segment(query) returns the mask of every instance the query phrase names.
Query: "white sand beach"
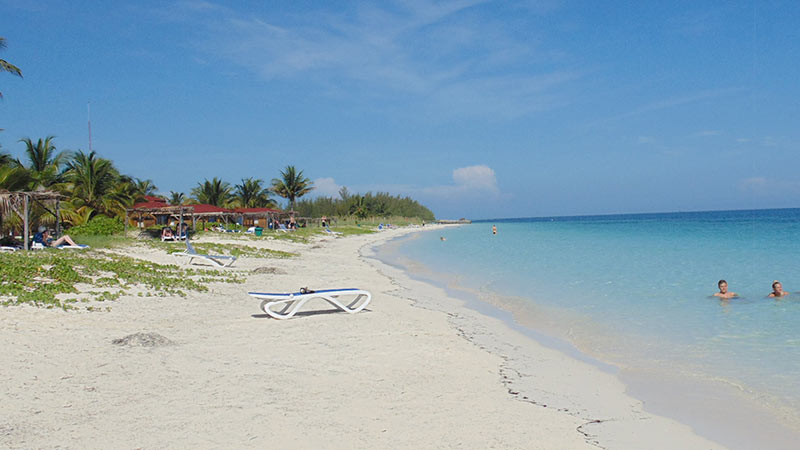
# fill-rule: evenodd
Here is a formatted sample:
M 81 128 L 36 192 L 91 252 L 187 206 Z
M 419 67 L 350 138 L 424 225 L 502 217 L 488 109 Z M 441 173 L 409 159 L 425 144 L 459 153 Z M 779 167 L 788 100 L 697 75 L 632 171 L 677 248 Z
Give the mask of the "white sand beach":
M 412 279 L 405 274 L 372 258 L 374 245 L 419 229 L 408 228 L 345 238 L 323 237 L 309 245 L 273 240 L 250 241 L 246 244 L 300 253 L 293 259 L 242 258 L 229 270 L 247 277 L 246 284 L 213 284 L 209 292 L 181 297 L 120 297 L 107 312 L 47 310 L 26 306 L 6 307 L 0 314 L 0 377 L 3 387 L 0 420 L 0 448 L 170 448 L 425 449 L 429 448 L 576 449 L 717 449 L 724 448 L 697 435 L 686 425 L 646 412 L 641 402 L 631 397 L 616 376 L 536 342 L 496 318 L 480 314 L 438 288 Z M 251 290 L 293 291 L 306 286 L 313 288 L 355 287 L 371 290 L 374 299 L 365 311 L 351 315 L 332 311 L 326 302 L 309 303 L 297 317 L 283 321 L 272 319 L 259 310 L 259 302 L 245 294 Z M 111 341 L 139 332 L 156 333 L 172 341 L 168 346 L 115 346 Z M 130 256 L 166 264 L 173 259 L 161 250 L 139 247 L 123 251 Z M 276 268 L 278 273 L 253 273 L 263 267 Z M 226 240 L 205 235 L 202 240 Z

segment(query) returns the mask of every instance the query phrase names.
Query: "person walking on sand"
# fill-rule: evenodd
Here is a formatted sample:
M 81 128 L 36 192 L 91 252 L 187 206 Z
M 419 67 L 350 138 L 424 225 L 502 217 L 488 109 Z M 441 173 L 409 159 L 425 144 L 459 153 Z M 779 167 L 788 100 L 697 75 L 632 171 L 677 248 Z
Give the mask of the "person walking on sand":
M 497 234 L 497 229 L 496 225 L 493 225 L 492 228 L 492 234 L 495 235 Z
M 728 283 L 724 280 L 719 280 L 718 284 L 719 292 L 712 295 L 725 299 L 735 298 L 739 296 L 734 292 L 728 291 Z
M 789 292 L 783 290 L 782 285 L 778 280 L 774 280 L 773 284 L 772 282 L 772 287 L 773 291 L 768 295 L 768 297 L 775 298 L 786 296 L 790 294 Z

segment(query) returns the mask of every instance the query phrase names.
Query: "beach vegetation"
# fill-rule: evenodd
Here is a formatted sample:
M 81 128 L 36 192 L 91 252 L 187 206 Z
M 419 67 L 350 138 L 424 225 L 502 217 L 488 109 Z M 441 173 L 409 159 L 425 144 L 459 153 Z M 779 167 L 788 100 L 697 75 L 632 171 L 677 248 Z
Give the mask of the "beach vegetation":
M 354 217 L 362 220 L 371 217 L 395 217 L 416 218 L 422 220 L 431 221 L 435 219 L 433 212 L 429 209 L 410 197 L 394 196 L 388 193 L 380 192 L 374 194 L 370 192 L 364 195 L 354 194 L 340 190 L 340 198 L 322 196 L 317 198 L 299 201 L 296 207 L 299 214 L 306 217 L 318 217 L 325 216 L 342 218 L 347 217 Z
M 272 208 L 276 207 L 275 201 L 271 198 L 272 192 L 263 186 L 263 180 L 251 178 L 241 179 L 241 184 L 235 185 L 234 195 L 233 193 L 234 202 L 239 206 L 245 208 Z
M 185 269 L 174 265 L 163 265 L 111 253 L 94 251 L 66 252 L 55 250 L 44 250 L 37 252 L 0 253 L 0 304 L 6 305 L 27 304 L 50 308 L 74 309 L 77 302 L 98 302 L 114 300 L 124 295 L 132 295 L 136 292 L 142 296 L 185 296 L 188 291 L 207 292 L 209 283 L 242 283 L 245 279 L 230 272 Z
M 4 59 L 0 59 L 0 72 L 7 72 L 22 78 L 22 73 L 20 69 L 16 66 L 9 62 Z M 4 37 L 0 37 L 0 50 L 5 49 L 7 46 L 6 40 Z M 2 98 L 2 94 L 0 91 L 0 98 Z
M 229 244 L 202 242 L 194 242 L 193 240 L 192 245 L 198 253 L 205 254 L 210 254 L 227 255 L 239 257 L 269 258 L 276 259 L 284 259 L 299 256 L 295 253 L 275 250 L 239 244 Z M 185 247 L 174 243 L 151 240 L 152 241 L 146 241 L 150 247 L 157 248 L 165 251 L 170 254 L 184 251 Z
M 232 189 L 229 183 L 215 177 L 211 180 L 206 179 L 196 187 L 192 189 L 191 194 L 195 201 L 202 204 L 207 204 L 219 207 L 227 207 L 233 198 Z
M 295 167 L 290 165 L 280 172 L 280 178 L 273 179 L 271 188 L 274 193 L 288 200 L 290 210 L 295 210 L 296 199 L 300 198 L 312 191 L 314 188 L 312 181 L 303 175 L 303 170 L 298 171 Z
M 100 157 L 93 151 L 89 153 L 78 151 L 66 165 L 67 169 L 65 175 L 66 179 L 69 184 L 69 199 L 66 213 L 75 217 L 90 218 L 98 214 L 103 214 L 109 216 L 115 216 L 123 214 L 126 208 L 131 207 L 137 196 L 135 185 L 130 177 L 121 175 L 110 160 Z M 73 221 L 71 225 L 78 225 Z
M 93 236 L 97 235 L 104 236 L 108 236 L 122 233 L 124 229 L 124 225 L 120 219 L 101 215 L 99 216 L 95 216 L 84 224 L 72 227 L 69 232 L 74 236 Z
M 28 163 L 27 165 L 20 161 L 16 161 L 17 165 L 28 169 L 31 181 L 30 185 L 30 189 L 43 188 L 50 188 L 64 182 L 64 176 L 63 169 L 70 155 L 67 151 L 58 152 L 53 141 L 54 136 L 47 136 L 45 139 L 38 139 L 35 144 L 30 138 L 24 138 L 19 141 L 25 144 L 25 154 Z
M 176 206 L 183 205 L 186 200 L 184 193 L 172 191 L 170 191 L 170 195 L 168 199 L 168 203 L 171 205 Z

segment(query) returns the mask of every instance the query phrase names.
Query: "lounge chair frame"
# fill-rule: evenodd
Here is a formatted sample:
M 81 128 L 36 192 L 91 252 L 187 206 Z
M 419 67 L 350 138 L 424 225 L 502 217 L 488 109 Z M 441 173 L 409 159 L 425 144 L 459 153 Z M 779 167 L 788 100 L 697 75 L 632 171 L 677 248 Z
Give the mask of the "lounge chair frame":
M 250 296 L 262 300 L 260 307 L 265 313 L 276 319 L 288 319 L 294 316 L 307 301 L 317 298 L 322 299 L 348 313 L 353 314 L 363 310 L 370 302 L 372 297 L 370 292 L 365 290 L 348 288 L 349 289 L 332 289 L 306 292 L 286 293 L 271 293 L 247 292 Z M 340 296 L 355 296 L 350 302 L 341 301 Z
M 187 265 L 191 264 L 196 259 L 204 260 L 218 267 L 229 267 L 238 259 L 234 256 L 224 255 L 209 255 L 197 253 L 191 244 L 187 234 L 185 241 L 187 249 L 183 252 L 172 253 L 173 257 L 180 258 L 188 258 L 186 264 Z

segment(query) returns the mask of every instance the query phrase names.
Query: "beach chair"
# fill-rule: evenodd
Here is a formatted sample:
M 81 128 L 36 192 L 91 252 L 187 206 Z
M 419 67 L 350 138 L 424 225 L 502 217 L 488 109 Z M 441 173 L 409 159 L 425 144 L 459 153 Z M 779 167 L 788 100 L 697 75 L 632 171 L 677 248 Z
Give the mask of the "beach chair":
M 288 232 L 293 230 L 288 229 L 285 224 L 282 223 L 278 226 L 280 227 L 276 229 L 276 231 L 283 232 Z
M 341 232 L 336 232 L 327 227 L 324 227 L 322 231 L 326 234 L 338 237 L 339 236 L 343 235 L 342 234 Z
M 276 319 L 288 319 L 295 315 L 302 306 L 308 301 L 316 298 L 324 300 L 342 310 L 352 314 L 363 310 L 371 300 L 371 292 L 364 290 L 349 288 L 347 289 L 334 289 L 314 291 L 302 289 L 298 292 L 292 293 L 273 293 L 247 292 L 250 296 L 262 300 L 260 307 L 265 313 Z
M 238 259 L 234 256 L 222 255 L 209 255 L 197 253 L 191 244 L 187 234 L 185 241 L 187 249 L 183 252 L 173 253 L 173 256 L 177 258 L 188 258 L 186 265 L 191 264 L 194 259 L 198 259 L 206 261 L 218 267 L 229 267 Z
M 0 246 L 0 251 L 7 252 L 13 252 L 18 250 L 18 248 L 17 247 L 9 246 Z

